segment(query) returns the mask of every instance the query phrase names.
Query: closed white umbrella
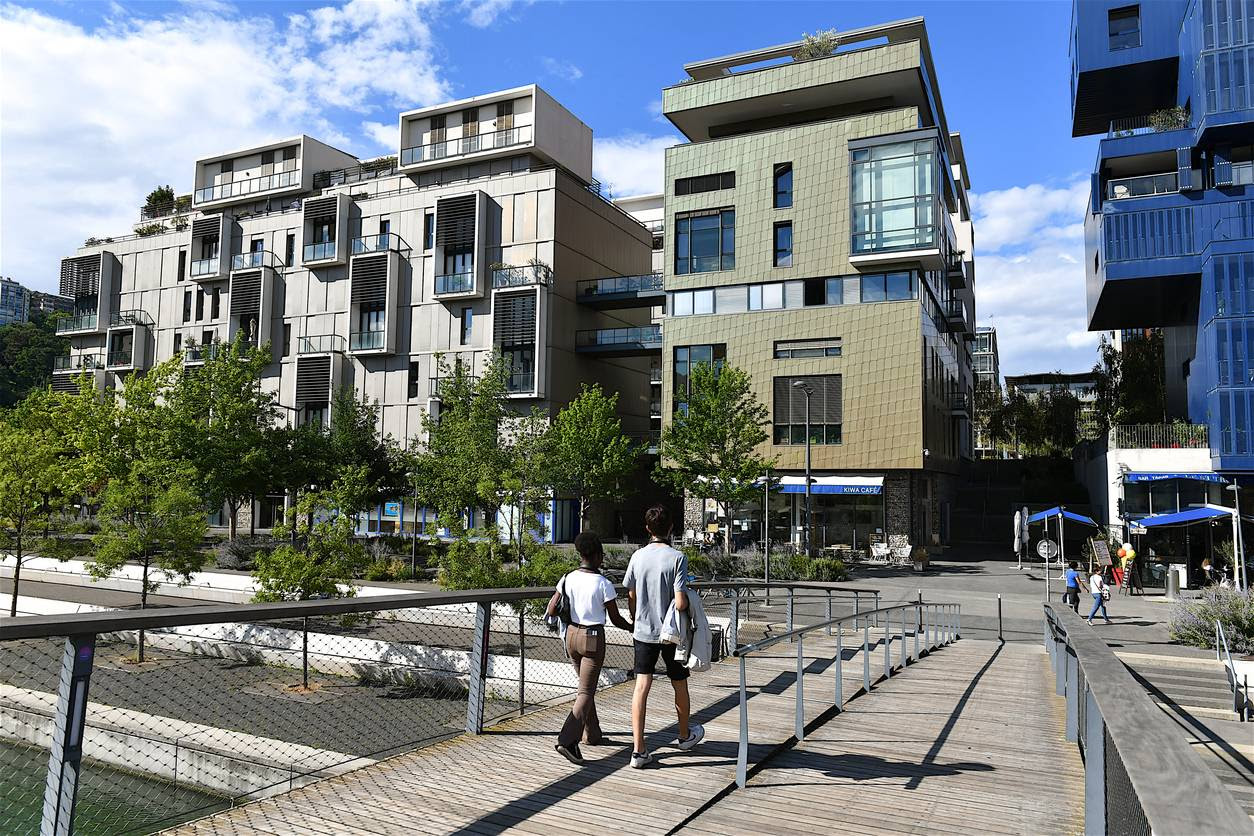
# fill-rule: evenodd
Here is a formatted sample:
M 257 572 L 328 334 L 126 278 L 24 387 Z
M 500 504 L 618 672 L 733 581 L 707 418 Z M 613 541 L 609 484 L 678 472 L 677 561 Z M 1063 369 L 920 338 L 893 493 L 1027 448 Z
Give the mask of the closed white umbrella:
M 1021 569 L 1022 561 L 1022 550 L 1025 546 L 1025 542 L 1023 538 L 1023 515 L 1021 511 L 1016 510 L 1014 516 L 1014 524 L 1013 547 L 1016 557 L 1019 569 Z

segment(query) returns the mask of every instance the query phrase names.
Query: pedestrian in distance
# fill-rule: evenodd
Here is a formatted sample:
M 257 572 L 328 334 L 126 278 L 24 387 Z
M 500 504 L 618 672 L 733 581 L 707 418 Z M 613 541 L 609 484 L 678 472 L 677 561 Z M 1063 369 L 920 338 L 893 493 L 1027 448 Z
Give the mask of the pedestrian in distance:
M 612 582 L 600 572 L 604 554 L 601 540 L 595 533 L 584 531 L 576 537 L 574 545 L 580 557 L 580 567 L 562 577 L 548 606 L 546 617 L 559 617 L 565 625 L 564 642 L 568 656 L 574 666 L 579 682 L 573 706 L 558 736 L 556 751 L 578 766 L 585 762 L 579 746 L 581 740 L 591 746 L 605 745 L 611 742 L 605 738 L 600 727 L 595 702 L 595 693 L 606 650 L 605 622 L 607 618 L 621 630 L 632 631 L 632 626 L 619 612 L 616 601 L 617 592 Z
M 1078 615 L 1080 585 L 1084 582 L 1081 579 L 1081 574 L 1078 569 L 1078 564 L 1075 560 L 1068 562 L 1068 567 L 1065 573 L 1064 603 L 1069 604 L 1072 608 Z
M 1087 622 L 1091 627 L 1093 619 L 1100 609 L 1102 616 L 1107 624 L 1113 623 L 1107 613 L 1106 603 L 1110 597 L 1110 587 L 1100 569 L 1096 569 L 1089 579 L 1089 588 L 1094 600 L 1092 609 L 1088 617 Z
M 651 541 L 631 556 L 623 582 L 628 590 L 628 606 L 633 621 L 634 665 L 635 685 L 632 704 L 633 749 L 630 764 L 631 768 L 643 768 L 654 762 L 655 756 L 645 748 L 645 726 L 647 704 L 657 663 L 660 657 L 673 687 L 679 737 L 672 744 L 684 751 L 692 750 L 704 736 L 704 727 L 690 722 L 689 669 L 676 659 L 676 644 L 663 641 L 662 633 L 668 610 L 672 604 L 681 612 L 688 610 L 687 586 L 688 566 L 685 555 L 670 545 L 673 524 L 668 508 L 656 504 L 645 512 L 645 526 Z

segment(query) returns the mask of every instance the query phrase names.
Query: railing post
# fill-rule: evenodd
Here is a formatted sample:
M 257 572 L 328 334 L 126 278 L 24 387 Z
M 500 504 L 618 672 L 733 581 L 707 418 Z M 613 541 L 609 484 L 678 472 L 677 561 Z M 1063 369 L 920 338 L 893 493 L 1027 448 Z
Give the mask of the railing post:
M 832 590 L 828 589 L 826 592 L 826 621 L 830 622 L 833 617 L 833 611 Z M 832 625 L 828 623 L 826 630 L 828 636 L 832 636 Z
M 1078 712 L 1080 695 L 1078 693 L 1078 659 L 1071 653 L 1067 653 L 1065 662 L 1066 668 L 1066 682 L 1065 686 L 1066 708 L 1066 741 L 1075 743 L 1078 739 Z
M 40 836 L 69 836 L 73 831 L 73 819 L 80 772 L 89 683 L 92 671 L 96 638 L 94 634 L 68 636 L 64 645 L 46 780 Z
M 488 646 L 490 635 L 491 613 L 491 602 L 482 602 L 475 603 L 475 623 L 469 668 L 468 696 L 467 703 L 466 730 L 468 734 L 479 734 L 483 731 L 488 655 Z
M 884 678 L 887 679 L 891 677 L 891 614 L 886 612 L 884 622 Z
M 1066 643 L 1055 639 L 1055 690 L 1056 696 L 1064 696 L 1066 692 L 1066 662 L 1065 660 L 1068 655 Z
M 873 609 L 879 610 L 880 605 L 880 595 L 877 590 L 874 594 L 874 605 Z M 875 617 L 875 626 L 879 626 L 879 619 L 878 614 Z
M 787 590 L 787 596 L 786 617 L 787 621 L 786 626 L 787 631 L 792 631 L 794 628 L 794 590 L 790 586 Z
M 1090 691 L 1083 696 L 1086 700 L 1086 726 L 1084 756 L 1085 778 L 1085 836 L 1104 836 L 1107 832 L 1105 786 L 1106 786 L 1104 724 L 1096 700 Z
M 738 645 L 738 627 L 740 608 L 740 602 L 739 589 L 733 589 L 734 594 L 732 602 L 732 609 L 729 627 L 729 638 L 733 651 Z
M 748 728 L 746 677 L 746 658 L 742 655 L 739 659 L 739 695 L 740 699 L 739 716 L 739 740 L 737 760 L 736 779 L 737 786 L 742 788 L 746 785 L 747 777 Z
M 1002 611 L 1002 596 L 999 592 L 997 597 L 998 617 L 998 641 L 1004 643 Z
M 901 621 L 900 625 L 901 631 L 900 660 L 900 666 L 904 672 L 908 662 L 908 656 L 906 638 L 907 625 L 906 609 L 900 610 Z
M 954 640 L 961 640 L 961 605 L 956 603 L 954 611 L 954 626 L 955 624 Z
M 922 604 L 913 607 L 914 619 L 915 623 L 914 626 L 913 645 L 914 643 L 913 661 L 918 662 L 920 659 L 920 636 L 922 620 Z
M 837 625 L 836 638 L 835 693 L 835 704 L 837 711 L 843 711 L 843 624 Z
M 525 712 L 525 665 L 526 661 L 525 648 L 525 609 L 520 609 L 519 614 L 518 630 L 519 640 L 519 680 L 518 687 L 519 715 L 522 716 Z
M 798 636 L 797 641 L 797 666 L 795 690 L 796 711 L 795 720 L 795 736 L 798 741 L 804 740 L 804 698 L 803 683 L 804 667 L 803 644 L 804 636 Z
M 866 617 L 862 619 L 863 623 L 863 650 L 862 654 L 863 662 L 863 673 L 864 691 L 869 694 L 870 688 L 870 670 L 869 647 L 869 629 L 871 618 Z

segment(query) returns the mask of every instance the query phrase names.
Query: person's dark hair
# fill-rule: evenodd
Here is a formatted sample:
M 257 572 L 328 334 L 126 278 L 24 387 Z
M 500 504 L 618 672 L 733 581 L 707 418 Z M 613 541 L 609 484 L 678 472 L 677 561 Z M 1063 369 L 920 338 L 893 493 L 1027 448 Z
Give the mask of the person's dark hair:
M 583 531 L 575 537 L 574 544 L 576 551 L 585 562 L 592 562 L 603 555 L 602 542 L 598 535 L 590 531 Z
M 673 530 L 673 526 L 670 512 L 664 505 L 658 504 L 652 506 L 646 510 L 644 518 L 646 530 L 655 537 L 664 538 L 669 536 Z
M 1068 568 L 1073 569 L 1073 570 L 1078 568 L 1078 563 L 1073 560 L 1068 562 Z

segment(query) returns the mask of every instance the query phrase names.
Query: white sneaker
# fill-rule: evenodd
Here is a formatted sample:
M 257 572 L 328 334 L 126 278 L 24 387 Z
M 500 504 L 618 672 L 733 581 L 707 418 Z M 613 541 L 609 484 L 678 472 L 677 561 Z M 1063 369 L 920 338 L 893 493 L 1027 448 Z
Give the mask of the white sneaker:
M 640 769 L 652 764 L 655 759 L 653 754 L 648 752 L 642 753 L 633 752 L 631 756 L 630 768 Z
M 704 729 L 702 725 L 698 724 L 690 724 L 690 736 L 682 740 L 677 739 L 674 743 L 681 751 L 688 751 L 694 748 L 704 737 Z

